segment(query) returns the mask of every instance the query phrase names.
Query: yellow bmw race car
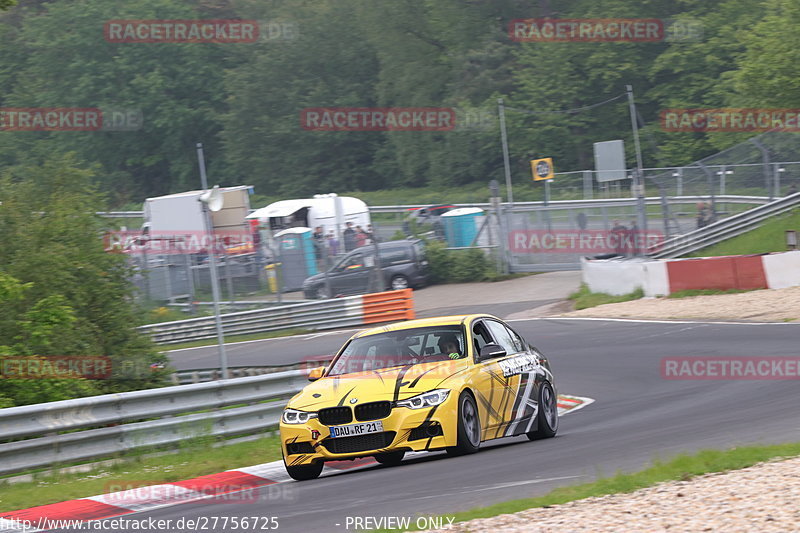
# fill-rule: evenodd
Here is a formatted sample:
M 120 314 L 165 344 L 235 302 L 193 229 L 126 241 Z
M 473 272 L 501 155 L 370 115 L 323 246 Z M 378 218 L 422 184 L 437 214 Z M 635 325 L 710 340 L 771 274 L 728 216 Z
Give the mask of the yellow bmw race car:
M 504 322 L 494 316 L 480 314 L 413 320 L 370 329 L 357 333 L 346 342 L 328 367 L 319 367 L 308 373 L 311 383 L 289 401 L 282 415 L 280 430 L 284 462 L 289 476 L 300 481 L 318 477 L 326 461 L 372 456 L 382 464 L 398 464 L 407 451 L 445 450 L 451 454 L 477 453 L 482 441 L 525 434 L 532 440 L 555 436 L 558 427 L 557 396 L 553 376 L 547 359 Z

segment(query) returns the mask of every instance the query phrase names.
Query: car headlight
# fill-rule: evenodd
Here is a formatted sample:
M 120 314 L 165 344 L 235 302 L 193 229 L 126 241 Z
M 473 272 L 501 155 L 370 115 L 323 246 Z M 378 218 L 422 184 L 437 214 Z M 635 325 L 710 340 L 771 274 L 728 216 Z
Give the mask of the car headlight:
M 307 423 L 310 419 L 317 418 L 317 412 L 311 412 L 301 411 L 293 409 L 288 408 L 283 411 L 282 417 L 282 421 L 287 424 L 302 424 Z
M 399 407 L 405 407 L 413 409 L 419 409 L 438 405 L 444 402 L 448 396 L 450 391 L 447 389 L 437 389 L 403 400 L 397 401 L 396 404 Z

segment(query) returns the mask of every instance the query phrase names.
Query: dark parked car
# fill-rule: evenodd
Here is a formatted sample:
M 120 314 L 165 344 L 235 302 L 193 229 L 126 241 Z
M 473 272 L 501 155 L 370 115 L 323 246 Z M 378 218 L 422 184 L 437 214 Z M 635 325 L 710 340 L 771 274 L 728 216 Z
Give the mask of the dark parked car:
M 411 235 L 412 231 L 412 224 L 418 228 L 425 224 L 431 224 L 435 233 L 436 238 L 440 239 L 444 239 L 444 233 L 440 219 L 441 215 L 457 207 L 449 204 L 440 204 L 421 208 L 415 208 L 409 209 L 403 222 L 403 232 L 407 235 Z
M 367 291 L 374 266 L 375 245 L 366 245 L 351 251 L 344 256 L 326 273 L 317 274 L 306 279 L 303 284 L 304 295 L 307 299 L 336 297 L 342 295 L 361 294 Z M 378 243 L 381 268 L 386 289 L 397 290 L 408 288 L 418 288 L 428 283 L 428 264 L 424 254 L 424 246 L 421 240 L 401 240 Z

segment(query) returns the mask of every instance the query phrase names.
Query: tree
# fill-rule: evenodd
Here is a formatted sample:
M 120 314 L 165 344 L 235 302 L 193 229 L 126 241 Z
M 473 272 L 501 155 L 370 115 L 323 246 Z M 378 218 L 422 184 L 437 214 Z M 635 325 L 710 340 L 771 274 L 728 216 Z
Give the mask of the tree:
M 120 0 L 57 1 L 40 6 L 20 6 L 18 18 L 3 26 L 11 39 L 0 47 L 0 58 L 7 55 L 17 68 L 4 73 L 0 68 L 0 85 L 8 87 L 4 105 L 10 107 L 81 107 L 140 110 L 143 121 L 141 128 L 127 131 L 53 132 L 18 132 L 0 139 L 0 157 L 8 164 L 44 161 L 50 153 L 75 151 L 84 161 L 101 163 L 103 171 L 96 178 L 117 204 L 196 187 L 195 142 L 203 141 L 209 154 L 218 152 L 219 115 L 224 107 L 223 76 L 230 47 L 249 47 L 249 44 L 177 43 L 110 43 L 104 37 L 103 22 L 115 19 L 196 19 L 204 16 L 192 3 L 158 0 L 131 2 Z
M 114 370 L 112 378 L 95 384 L 102 391 L 130 390 L 157 385 L 162 376 L 150 371 L 150 364 L 160 360 L 150 341 L 136 330 L 137 320 L 132 299 L 132 286 L 128 280 L 131 273 L 124 256 L 104 252 L 102 237 L 102 220 L 93 213 L 104 210 L 102 198 L 92 184 L 93 172 L 78 166 L 73 155 L 56 156 L 40 166 L 27 166 L 8 169 L 0 178 L 0 270 L 3 282 L 0 291 L 4 312 L 0 321 L 0 334 L 6 355 L 85 355 L 110 357 Z

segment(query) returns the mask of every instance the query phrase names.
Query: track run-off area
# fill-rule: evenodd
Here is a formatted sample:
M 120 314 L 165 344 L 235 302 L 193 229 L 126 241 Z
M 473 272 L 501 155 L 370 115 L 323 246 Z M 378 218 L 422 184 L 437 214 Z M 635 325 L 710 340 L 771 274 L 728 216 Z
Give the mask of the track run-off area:
M 739 444 L 774 443 L 800 440 L 800 413 L 797 409 L 797 380 L 666 380 L 662 374 L 662 359 L 676 357 L 797 357 L 800 324 L 727 323 L 680 321 L 668 322 L 559 318 L 511 320 L 514 327 L 550 359 L 559 393 L 594 399 L 593 403 L 562 418 L 557 438 L 531 442 L 522 436 L 485 443 L 478 454 L 451 458 L 443 453 L 414 454 L 395 467 L 366 463 L 306 482 L 286 481 L 258 489 L 257 497 L 248 502 L 201 501 L 125 515 L 136 519 L 198 519 L 207 524 L 222 517 L 259 517 L 274 518 L 278 531 L 352 531 L 368 517 L 434 517 L 505 501 L 541 495 L 556 487 L 589 481 L 615 472 L 640 470 L 653 460 L 707 448 L 728 448 Z M 352 332 L 333 332 L 231 344 L 228 352 L 231 366 L 284 364 L 334 352 Z M 213 356 L 214 347 L 175 351 L 170 354 L 176 367 L 198 367 L 197 360 Z

